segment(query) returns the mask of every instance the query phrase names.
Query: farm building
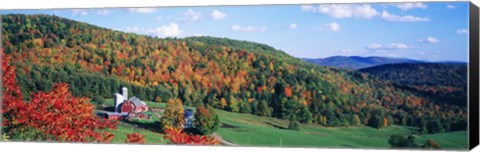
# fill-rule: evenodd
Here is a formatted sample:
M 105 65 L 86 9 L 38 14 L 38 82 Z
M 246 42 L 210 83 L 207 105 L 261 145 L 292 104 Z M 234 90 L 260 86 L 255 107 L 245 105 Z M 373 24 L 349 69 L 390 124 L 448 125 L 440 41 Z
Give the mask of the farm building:
M 124 86 L 122 89 L 122 94 L 116 93 L 114 95 L 114 103 L 115 107 L 113 108 L 115 109 L 113 113 L 111 112 L 105 113 L 105 117 L 109 119 L 119 119 L 118 117 L 122 118 L 126 117 L 133 118 L 137 118 L 146 119 L 150 117 L 144 112 L 147 112 L 149 108 L 148 108 L 147 104 L 136 97 L 135 96 L 129 99 L 128 98 L 128 89 Z
M 193 126 L 194 117 L 194 113 L 193 110 L 189 109 L 186 109 L 184 115 L 185 123 L 184 128 L 192 128 Z
M 148 111 L 148 108 L 145 102 L 141 101 L 140 99 L 136 97 L 132 97 L 131 99 L 125 101 L 121 104 L 119 105 L 120 107 L 120 113 L 131 113 L 129 112 L 139 113 Z
M 122 113 L 110 112 L 106 112 L 105 114 L 104 112 L 104 117 L 106 117 L 108 119 L 112 119 L 119 120 L 127 116 L 127 114 Z

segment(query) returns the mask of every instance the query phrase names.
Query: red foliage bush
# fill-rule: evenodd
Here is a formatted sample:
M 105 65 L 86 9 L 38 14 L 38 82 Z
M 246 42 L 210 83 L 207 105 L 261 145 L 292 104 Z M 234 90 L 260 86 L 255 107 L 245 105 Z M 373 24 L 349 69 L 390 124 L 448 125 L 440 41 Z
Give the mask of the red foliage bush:
M 144 144 L 147 142 L 144 139 L 144 135 L 142 135 L 137 133 L 134 133 L 130 134 L 125 135 L 127 136 L 127 140 L 124 142 L 129 143 L 135 143 Z
M 199 145 L 215 145 L 219 144 L 219 141 L 212 137 L 206 136 L 194 135 L 190 135 L 182 131 L 184 130 L 180 128 L 173 128 L 175 129 L 171 129 L 165 130 L 166 135 L 165 138 L 169 140 L 173 144 L 180 144 Z

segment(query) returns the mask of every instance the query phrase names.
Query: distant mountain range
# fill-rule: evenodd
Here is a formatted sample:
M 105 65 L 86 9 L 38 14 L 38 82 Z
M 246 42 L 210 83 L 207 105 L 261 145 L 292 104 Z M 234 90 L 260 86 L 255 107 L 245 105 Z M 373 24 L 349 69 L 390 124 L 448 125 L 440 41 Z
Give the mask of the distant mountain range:
M 308 62 L 323 66 L 329 66 L 350 69 L 354 69 L 354 70 L 372 67 L 386 64 L 405 63 L 432 63 L 428 61 L 417 60 L 404 58 L 383 57 L 373 56 L 368 57 L 352 56 L 331 56 L 333 57 L 321 58 L 313 59 L 303 58 L 303 60 Z M 464 63 L 466 62 L 452 61 L 447 61 L 443 62 L 434 62 L 437 63 Z

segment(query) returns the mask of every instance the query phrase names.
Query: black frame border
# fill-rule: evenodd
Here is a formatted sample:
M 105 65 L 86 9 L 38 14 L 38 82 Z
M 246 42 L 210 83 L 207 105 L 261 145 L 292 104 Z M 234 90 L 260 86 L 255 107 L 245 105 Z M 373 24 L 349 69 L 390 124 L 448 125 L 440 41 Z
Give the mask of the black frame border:
M 470 2 L 469 9 L 469 64 L 468 68 L 469 76 L 468 74 L 469 90 L 468 89 L 469 97 L 468 110 L 469 112 L 468 118 L 469 146 L 470 150 L 476 147 L 479 143 L 479 84 L 479 24 L 479 9 L 474 3 Z

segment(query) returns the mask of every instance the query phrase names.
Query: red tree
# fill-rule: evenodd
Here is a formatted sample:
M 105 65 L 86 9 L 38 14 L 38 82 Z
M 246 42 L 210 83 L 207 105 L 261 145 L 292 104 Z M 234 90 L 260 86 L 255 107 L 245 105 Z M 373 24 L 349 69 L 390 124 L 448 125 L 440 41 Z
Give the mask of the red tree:
M 15 69 L 13 66 L 9 65 L 10 57 L 5 55 L 2 65 L 2 76 L 3 98 L 2 115 L 4 119 L 3 127 L 8 128 L 7 134 L 22 134 L 23 131 L 31 129 L 38 131 L 38 133 L 43 135 L 44 140 L 68 141 L 79 142 L 89 142 L 93 141 L 100 142 L 108 142 L 113 138 L 113 134 L 101 131 L 106 128 L 115 128 L 116 121 L 106 121 L 96 116 L 94 110 L 95 106 L 89 103 L 87 98 L 81 98 L 73 97 L 69 89 L 67 84 L 63 83 L 55 84 L 54 88 L 51 92 L 47 93 L 42 92 L 34 93 L 30 102 L 23 102 L 20 88 L 17 83 Z
M 3 126 L 8 126 L 14 118 L 15 113 L 24 106 L 23 98 L 21 92 L 20 88 L 17 84 L 16 76 L 15 67 L 9 65 L 10 60 L 11 60 L 10 56 L 4 56 L 3 53 L 3 49 L 1 52 L 3 57 L 2 66 L 1 73 L 2 71 L 2 87 L 3 91 L 2 108 L 1 112 L 3 119 Z

